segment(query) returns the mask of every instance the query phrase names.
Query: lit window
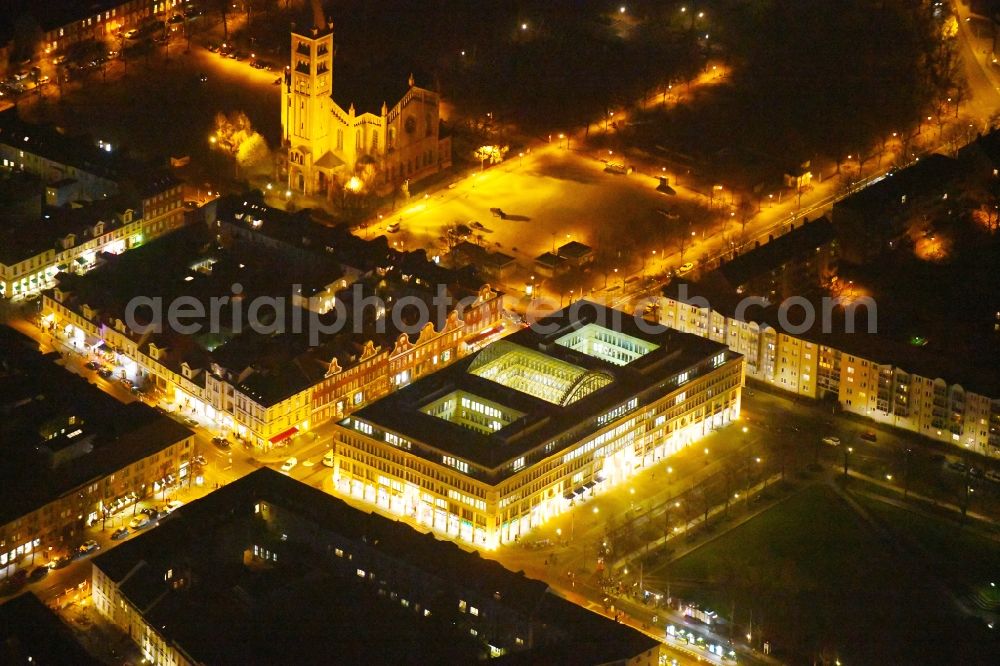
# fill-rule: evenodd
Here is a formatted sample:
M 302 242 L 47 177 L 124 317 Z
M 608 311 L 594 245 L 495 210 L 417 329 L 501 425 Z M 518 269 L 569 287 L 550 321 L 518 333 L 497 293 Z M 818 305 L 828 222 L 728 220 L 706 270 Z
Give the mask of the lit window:
M 470 607 L 469 610 L 470 614 L 474 616 L 478 616 L 479 615 L 479 611 L 477 607 Z
M 463 600 L 459 600 L 458 607 L 459 611 L 464 613 L 467 609 L 467 605 L 465 601 Z
M 361 569 L 357 569 L 356 573 L 358 577 L 363 578 L 364 578 L 366 574 L 365 571 Z

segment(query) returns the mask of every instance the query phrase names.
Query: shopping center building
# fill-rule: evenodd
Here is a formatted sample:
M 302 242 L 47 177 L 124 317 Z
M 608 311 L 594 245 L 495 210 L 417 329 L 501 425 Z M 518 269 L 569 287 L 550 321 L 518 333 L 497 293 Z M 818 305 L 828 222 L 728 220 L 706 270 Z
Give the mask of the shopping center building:
M 393 514 L 407 516 L 439 533 L 487 548 L 511 541 L 573 505 L 577 499 L 600 493 L 738 418 L 744 371 L 743 357 L 719 343 L 651 324 L 597 304 L 581 301 L 353 414 L 339 423 L 334 443 L 334 482 L 337 490 Z

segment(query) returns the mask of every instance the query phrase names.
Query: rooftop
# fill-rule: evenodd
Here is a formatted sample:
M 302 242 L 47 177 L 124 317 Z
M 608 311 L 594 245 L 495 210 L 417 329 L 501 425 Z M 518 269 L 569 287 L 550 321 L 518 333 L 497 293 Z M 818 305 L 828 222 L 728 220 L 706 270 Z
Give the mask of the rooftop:
M 161 331 L 134 338 L 144 353 L 152 343 L 161 351 L 160 362 L 181 374 L 184 362 L 193 370 L 189 379 L 203 384 L 206 371 L 222 375 L 260 404 L 272 406 L 322 379 L 334 358 L 343 369 L 356 361 L 367 340 L 390 350 L 402 332 L 414 324 L 418 308 L 402 308 L 401 317 L 379 316 L 368 298 L 379 296 L 388 306 L 406 297 L 424 303 L 435 318 L 436 331 L 444 327 L 441 309 L 434 300 L 440 285 L 456 304 L 460 298 L 477 295 L 480 284 L 471 271 L 450 271 L 428 260 L 423 252 L 400 252 L 389 248 L 384 237 L 364 241 L 341 227 L 327 227 L 311 221 L 309 211 L 291 214 L 258 204 L 259 194 L 220 200 L 213 225 L 191 225 L 124 254 L 105 257 L 104 264 L 83 276 L 60 274 L 58 280 L 64 306 L 79 310 L 87 304 L 107 326 L 114 327 L 134 298 L 161 299 L 165 308 L 178 297 L 193 297 L 203 305 L 205 316 L 185 321 L 202 324 L 202 331 L 188 334 L 165 325 Z M 258 308 L 258 325 L 250 326 L 249 309 L 257 298 L 280 299 L 281 306 Z M 296 304 L 314 296 L 323 301 L 314 307 L 324 315 L 298 311 Z M 135 310 L 136 319 L 152 321 L 149 307 Z M 328 328 L 324 332 L 310 325 L 314 318 Z M 340 313 L 333 302 L 343 305 Z
M 593 249 L 589 246 L 577 241 L 571 241 L 560 246 L 557 252 L 558 256 L 573 260 L 578 260 L 593 254 Z
M 421 534 L 402 523 L 356 510 L 337 498 L 264 467 L 170 514 L 158 527 L 95 557 L 93 562 L 160 633 L 199 663 L 470 663 L 487 649 L 461 625 L 469 617 L 458 614 L 456 599 L 500 601 L 511 614 L 527 618 L 536 626 L 532 638 L 541 653 L 575 641 L 587 645 L 598 662 L 620 659 L 656 647 L 656 641 L 549 594 L 546 585 L 427 534 Z M 372 574 L 373 581 L 356 576 L 357 567 Z M 409 596 L 407 589 L 415 594 L 404 604 L 396 596 Z
M 723 264 L 719 270 L 732 286 L 738 287 L 758 277 L 780 268 L 789 262 L 833 241 L 836 237 L 834 227 L 827 217 L 821 217 L 811 222 L 807 222 L 795 229 Z
M 0 325 L 0 437 L 2 453 L 0 468 L 0 525 L 28 513 L 84 484 L 119 470 L 136 460 L 149 456 L 191 435 L 188 429 L 141 402 L 122 403 L 61 366 L 58 354 L 43 355 L 19 334 Z
M 122 157 L 117 153 L 103 151 L 90 136 L 68 136 L 53 125 L 32 124 L 20 120 L 16 106 L 0 112 L 0 143 L 39 155 L 47 159 L 72 166 L 80 170 L 112 181 L 116 179 L 124 167 Z
M 907 203 L 907 199 L 920 198 L 935 195 L 951 185 L 962 167 L 956 159 L 938 153 L 934 153 L 905 168 L 891 172 L 860 190 L 834 204 L 833 221 L 837 223 L 837 209 L 850 210 L 871 216 L 875 221 L 884 222 L 888 220 L 878 220 L 877 216 Z
M 95 666 L 101 662 L 91 656 L 76 640 L 71 629 L 49 608 L 29 591 L 0 604 L 0 662 L 10 664 L 37 664 L 41 666 L 67 664 L 82 666 Z
M 510 462 L 524 455 L 542 458 L 568 446 L 620 415 L 676 389 L 681 383 L 714 366 L 709 362 L 724 353 L 726 361 L 739 357 L 718 343 L 646 322 L 595 303 L 582 301 L 484 348 L 478 353 L 422 379 L 362 409 L 341 423 L 344 427 L 358 428 L 375 437 L 403 438 L 410 452 L 440 463 L 442 452 L 472 463 L 470 475 L 494 483 L 512 473 Z M 448 412 L 461 407 L 466 414 L 456 417 Z
M 122 219 L 126 211 L 133 210 L 134 219 L 139 219 L 142 214 L 121 197 L 90 202 L 84 202 L 64 207 L 42 207 L 40 215 L 8 218 L 8 223 L 0 228 L 0 263 L 11 265 L 38 255 L 48 250 L 60 253 L 59 243 L 70 234 L 76 235 L 76 245 L 89 241 L 94 226 L 103 220 L 106 232 L 124 225 Z

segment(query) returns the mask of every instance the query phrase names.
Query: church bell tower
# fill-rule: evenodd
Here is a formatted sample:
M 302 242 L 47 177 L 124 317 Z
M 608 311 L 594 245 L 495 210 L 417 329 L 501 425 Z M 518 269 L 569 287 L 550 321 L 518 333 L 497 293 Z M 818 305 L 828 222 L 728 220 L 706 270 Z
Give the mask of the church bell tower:
M 314 26 L 305 34 L 293 31 L 291 37 L 291 55 L 282 90 L 282 137 L 288 149 L 289 189 L 311 194 L 323 189 L 324 184 L 316 182 L 318 174 L 313 174 L 313 163 L 329 149 L 332 78 L 332 66 L 334 50 L 332 21 L 325 21 Z

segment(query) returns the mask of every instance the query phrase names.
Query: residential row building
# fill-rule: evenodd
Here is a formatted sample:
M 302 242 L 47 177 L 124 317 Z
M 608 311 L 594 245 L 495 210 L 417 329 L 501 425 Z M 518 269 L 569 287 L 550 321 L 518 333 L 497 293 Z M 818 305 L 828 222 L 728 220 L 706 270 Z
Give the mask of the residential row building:
M 384 236 L 367 242 L 342 229 L 314 224 L 306 212 L 291 214 L 262 206 L 260 194 L 222 200 L 204 224 L 193 225 L 134 251 L 108 259 L 103 266 L 85 275 L 58 274 L 57 286 L 42 295 L 42 325 L 82 351 L 109 350 L 121 374 L 148 387 L 175 409 L 206 420 L 255 446 L 266 449 L 330 419 L 337 419 L 468 354 L 503 331 L 503 296 L 478 280 L 473 271 L 449 271 L 428 260 L 422 252 L 408 253 L 390 249 Z M 204 313 L 212 312 L 212 299 L 226 299 L 200 333 L 188 334 L 167 326 L 155 332 L 137 330 L 126 314 L 134 299 L 157 298 L 167 306 L 180 297 L 197 299 Z M 249 326 L 257 298 L 283 304 L 267 311 L 266 331 Z M 451 303 L 439 308 L 435 299 L 440 294 Z
M 194 4 L 183 0 L 93 0 L 83 3 L 66 0 L 50 0 L 35 7 L 23 3 L 20 16 L 12 16 L 11 19 L 30 20 L 38 26 L 40 34 L 39 55 L 52 55 L 63 52 L 77 44 L 93 41 L 117 45 L 120 35 L 128 30 L 142 27 L 152 21 L 162 21 Z M 10 34 L 0 36 L 12 41 L 14 36 Z
M 739 417 L 744 358 L 723 344 L 647 322 L 595 303 L 581 301 L 446 368 L 355 412 L 337 424 L 333 450 L 333 480 L 336 491 L 394 515 L 407 516 L 435 533 L 488 549 L 515 540 L 577 502 L 619 484 Z
M 58 272 L 84 272 L 97 264 L 102 254 L 119 254 L 179 228 L 185 223 L 181 182 L 165 170 L 140 165 L 113 154 L 87 137 L 68 137 L 53 127 L 26 123 L 18 118 L 16 108 L 0 113 L 0 200 L 5 208 L 0 214 L 0 298 L 22 298 L 52 286 Z
M 776 238 L 772 236 L 764 243 L 758 243 L 755 248 L 746 253 L 725 261 L 719 266 L 718 272 L 734 293 L 761 295 L 773 300 L 811 293 L 815 294 L 836 277 L 839 242 L 833 225 L 827 217 L 821 217 L 812 221 L 806 221 Z
M 828 401 L 853 414 L 994 457 L 1000 456 L 1000 381 L 990 364 L 931 352 L 912 342 L 898 342 L 868 331 L 869 318 L 876 317 L 872 302 L 863 300 L 845 309 L 828 299 L 801 300 L 816 315 L 812 325 L 802 327 L 801 320 L 779 314 L 779 304 L 718 289 L 710 278 L 699 283 L 675 282 L 665 288 L 659 309 L 661 324 L 724 344 L 746 358 L 746 376 L 800 396 Z
M 960 180 L 967 166 L 964 161 L 945 155 L 934 153 L 921 158 L 906 168 L 891 171 L 835 203 L 832 209 L 831 218 L 840 238 L 839 255 L 848 261 L 859 263 L 873 259 L 905 242 L 908 231 L 939 208 L 948 209 L 954 204 L 954 197 L 961 191 Z
M 100 529 L 111 516 L 138 501 L 189 480 L 194 453 L 193 432 L 141 402 L 123 404 L 57 363 L 58 356 L 42 355 L 33 341 L 8 327 L 0 327 L 0 436 L 4 449 L 0 470 L 0 577 L 51 562 L 54 558 L 71 553 L 88 537 L 88 529 Z
M 177 666 L 213 663 L 470 663 L 490 659 L 520 663 L 659 665 L 662 644 L 656 639 L 576 605 L 551 592 L 547 585 L 395 521 L 352 508 L 346 502 L 265 467 L 163 517 L 157 527 L 93 558 L 92 595 L 94 609 L 131 638 L 149 664 Z

